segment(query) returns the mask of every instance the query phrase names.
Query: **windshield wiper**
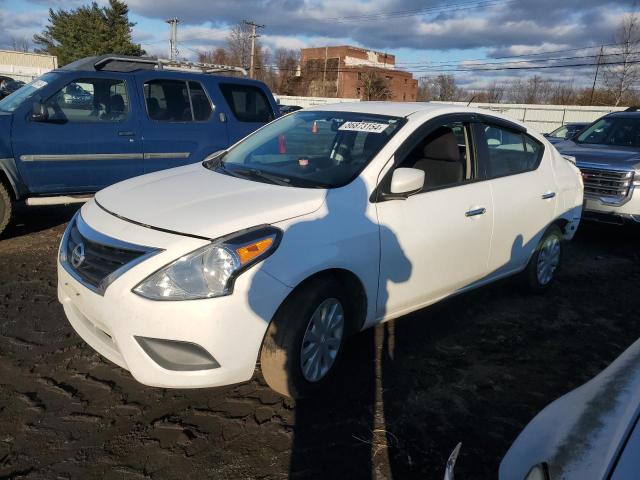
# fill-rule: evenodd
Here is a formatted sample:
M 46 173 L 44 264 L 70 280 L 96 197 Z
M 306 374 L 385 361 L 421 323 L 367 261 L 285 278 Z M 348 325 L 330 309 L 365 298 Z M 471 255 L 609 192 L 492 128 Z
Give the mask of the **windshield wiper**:
M 250 168 L 239 168 L 227 169 L 223 164 L 223 168 L 228 172 L 237 173 L 244 176 L 251 176 L 261 178 L 266 180 L 272 183 L 284 186 L 291 186 L 291 179 L 268 173 L 261 170 Z

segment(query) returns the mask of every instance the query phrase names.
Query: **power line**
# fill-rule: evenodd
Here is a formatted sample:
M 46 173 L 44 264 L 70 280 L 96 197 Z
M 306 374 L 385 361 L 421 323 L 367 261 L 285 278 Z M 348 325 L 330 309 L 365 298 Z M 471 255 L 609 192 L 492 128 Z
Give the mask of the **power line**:
M 335 23 L 371 21 L 414 16 L 422 16 L 428 14 L 459 11 L 506 4 L 514 2 L 518 0 L 469 0 L 461 2 L 453 3 L 443 5 L 423 8 L 410 10 L 385 12 L 347 16 L 323 18 L 322 21 Z
M 460 62 L 465 62 L 491 60 L 509 59 L 516 58 L 525 58 L 537 56 L 571 52 L 591 49 L 596 48 L 614 46 L 619 46 L 619 43 L 611 43 L 607 44 L 589 46 L 549 51 L 526 54 L 494 57 L 486 58 L 488 57 L 481 58 L 460 60 Z M 430 61 L 422 60 L 424 61 L 408 62 L 396 62 L 396 65 L 428 64 L 426 63 L 436 64 L 449 63 L 449 61 Z

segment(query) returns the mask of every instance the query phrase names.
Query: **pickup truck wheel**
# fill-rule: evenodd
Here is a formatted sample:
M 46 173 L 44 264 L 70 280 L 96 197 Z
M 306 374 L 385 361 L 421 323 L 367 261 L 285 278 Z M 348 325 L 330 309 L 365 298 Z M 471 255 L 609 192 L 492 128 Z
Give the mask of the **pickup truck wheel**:
M 12 213 L 12 197 L 7 189 L 4 184 L 0 183 L 0 234 L 2 234 L 11 219 Z
M 550 286 L 554 279 L 561 262 L 562 256 L 562 247 L 563 237 L 562 232 L 558 226 L 552 225 L 544 234 L 532 256 L 525 272 L 525 276 L 529 289 L 534 292 L 542 292 Z
M 347 335 L 350 316 L 349 302 L 342 289 L 329 279 L 320 279 L 302 287 L 290 296 L 277 311 L 266 333 L 260 356 L 262 374 L 270 387 L 279 393 L 297 399 L 307 397 L 319 390 L 331 380 L 339 362 Z

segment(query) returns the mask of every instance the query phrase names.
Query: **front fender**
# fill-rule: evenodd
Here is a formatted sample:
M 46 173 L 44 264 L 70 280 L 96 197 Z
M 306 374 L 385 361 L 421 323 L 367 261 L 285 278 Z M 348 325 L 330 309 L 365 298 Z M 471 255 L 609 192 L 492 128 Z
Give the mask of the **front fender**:
M 28 193 L 28 189 L 22 180 L 18 171 L 15 160 L 12 156 L 8 158 L 0 158 L 0 177 L 4 176 L 9 183 L 13 191 L 14 197 L 18 200 L 24 197 Z

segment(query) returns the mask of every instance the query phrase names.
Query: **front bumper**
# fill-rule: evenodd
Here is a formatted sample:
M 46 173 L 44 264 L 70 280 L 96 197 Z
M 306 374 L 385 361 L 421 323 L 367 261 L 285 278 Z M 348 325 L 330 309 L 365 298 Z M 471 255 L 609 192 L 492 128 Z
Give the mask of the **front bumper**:
M 93 348 L 109 360 L 130 371 L 134 378 L 145 385 L 172 388 L 194 388 L 220 386 L 246 381 L 252 377 L 263 338 L 271 318 L 291 289 L 260 269 L 260 263 L 237 278 L 232 295 L 212 299 L 185 301 L 151 301 L 133 293 L 131 289 L 171 257 L 176 258 L 185 252 L 171 253 L 167 250 L 128 270 L 107 287 L 103 295 L 84 286 L 58 262 L 58 296 L 69 321 L 78 334 Z M 187 371 L 164 368 L 145 351 L 136 337 L 184 342 L 197 345 L 213 357 L 219 365 L 215 368 Z M 155 231 L 129 224 L 124 228 L 134 231 L 129 239 L 143 234 L 137 229 L 145 229 L 147 238 L 155 236 Z M 169 234 L 157 232 L 163 239 L 157 247 L 166 248 Z
M 585 205 L 583 217 L 586 220 L 592 220 L 619 223 L 626 221 L 640 223 L 640 192 L 637 186 L 630 194 L 629 198 L 623 203 L 616 205 L 605 202 L 598 198 L 585 195 Z

